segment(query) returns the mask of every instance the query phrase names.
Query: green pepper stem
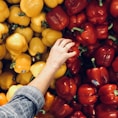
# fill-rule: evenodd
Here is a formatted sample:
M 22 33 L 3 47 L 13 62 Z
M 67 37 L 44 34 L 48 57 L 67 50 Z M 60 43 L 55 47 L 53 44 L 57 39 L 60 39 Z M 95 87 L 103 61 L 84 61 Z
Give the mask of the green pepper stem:
M 99 6 L 103 6 L 103 1 L 101 0 L 99 0 Z
M 91 58 L 91 62 L 92 62 L 94 69 L 96 67 L 95 62 L 95 58 Z
M 21 12 L 17 15 L 21 16 L 25 16 L 25 13 L 23 12 Z
M 117 38 L 111 35 L 110 36 L 109 34 L 108 39 L 110 39 L 115 42 L 117 41 Z
M 112 29 L 113 25 L 113 23 L 111 23 L 108 28 L 108 30 Z
M 82 29 L 77 27 L 73 27 L 71 30 L 71 32 L 78 31 L 81 33 L 85 30 Z
M 114 90 L 115 97 L 116 96 L 118 96 L 118 90 Z

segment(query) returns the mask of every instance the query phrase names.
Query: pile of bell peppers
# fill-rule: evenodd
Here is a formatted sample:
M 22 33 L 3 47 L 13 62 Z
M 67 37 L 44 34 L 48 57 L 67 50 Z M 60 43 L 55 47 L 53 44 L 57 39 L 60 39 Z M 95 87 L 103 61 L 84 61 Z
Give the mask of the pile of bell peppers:
M 51 48 L 55 42 L 59 38 L 68 38 L 72 39 L 75 44 L 69 51 L 75 51 L 76 55 L 68 59 L 55 74 L 54 79 L 51 83 L 50 86 L 45 95 L 45 104 L 38 114 L 37 114 L 36 118 L 105 118 L 118 118 L 118 0 L 50 0 L 35 0 L 32 2 L 29 0 L 0 0 L 0 68 L 0 91 L 5 93 L 9 102 L 16 88 L 12 87 L 20 85 L 22 86 L 27 85 L 31 81 L 38 75 L 45 65 L 47 58 Z

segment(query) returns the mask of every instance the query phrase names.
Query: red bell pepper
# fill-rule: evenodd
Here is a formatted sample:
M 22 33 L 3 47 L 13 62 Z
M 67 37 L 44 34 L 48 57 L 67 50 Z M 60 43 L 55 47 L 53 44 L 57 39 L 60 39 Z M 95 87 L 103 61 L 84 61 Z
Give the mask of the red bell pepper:
M 84 12 L 82 12 L 76 15 L 73 15 L 69 17 L 69 22 L 68 29 L 70 29 L 70 30 L 74 27 L 80 27 L 86 20 L 86 16 Z
M 114 72 L 118 73 L 118 56 L 116 57 L 115 58 L 112 63 L 112 67 Z
M 88 3 L 87 0 L 65 0 L 65 3 L 64 3 L 66 10 L 69 16 L 70 15 L 74 15 L 78 13 L 79 13 L 85 9 Z
M 114 18 L 113 21 L 113 31 L 116 33 L 118 33 L 118 18 Z
M 101 39 L 100 40 L 108 38 L 108 24 L 106 23 L 99 25 L 96 26 L 96 31 L 97 39 Z
M 71 30 L 72 32 L 77 31 L 76 38 L 77 41 L 84 46 L 86 46 L 90 45 L 95 44 L 97 40 L 96 35 L 95 28 L 93 24 L 89 22 L 85 23 L 84 24 L 82 27 L 82 28 L 75 27 Z
M 101 86 L 98 92 L 98 95 L 102 103 L 107 104 L 118 104 L 118 88 L 116 84 L 105 84 L 107 85 L 103 85 L 102 88 Z
M 101 103 L 97 105 L 96 108 L 96 117 L 94 118 L 118 118 L 118 110 L 116 109 L 118 109 L 117 105 L 109 105 L 101 104 Z
M 113 83 L 118 84 L 118 73 L 113 71 L 113 68 L 110 68 L 108 69 L 109 73 L 110 83 Z
M 92 62 L 94 67 L 92 68 L 87 69 L 86 74 L 87 74 L 87 78 L 94 86 L 99 87 L 105 84 L 109 83 L 109 76 L 107 68 L 102 66 L 100 67 L 96 67 L 94 62 L 95 62 L 94 58 L 92 58 Z
M 118 0 L 112 0 L 110 4 L 110 12 L 113 17 L 117 18 L 118 16 Z
M 77 88 L 77 86 L 74 80 L 73 79 L 66 76 L 64 76 L 62 77 L 55 82 L 57 83 L 55 83 L 57 95 L 67 101 L 71 101 L 73 99 L 76 94 Z
M 68 117 L 70 118 L 88 118 L 81 112 L 83 111 L 76 111 L 70 116 Z
M 96 50 L 95 55 L 96 64 L 99 66 L 103 66 L 108 67 L 110 66 L 114 58 L 115 54 L 115 49 L 113 47 L 106 45 L 104 45 L 100 47 Z
M 46 14 L 46 18 L 47 22 L 51 28 L 55 29 L 56 30 L 62 30 L 68 25 L 69 21 L 69 19 L 67 15 L 64 10 L 63 10 L 61 6 L 58 6 L 54 8 Z
M 65 103 L 65 101 L 57 96 L 54 101 L 52 105 L 52 107 L 51 107 L 49 112 L 53 114 L 55 117 L 56 118 L 64 118 L 71 114 L 73 112 L 73 108 L 69 106 L 69 105 Z
M 105 4 L 100 5 L 99 3 L 100 2 L 96 0 L 92 0 L 91 3 L 90 1 L 86 9 L 86 13 L 89 21 L 93 23 L 94 24 L 100 24 L 104 23 L 107 19 L 107 15 L 108 17 L 107 12 L 107 8 Z
M 84 84 L 80 85 L 80 87 L 78 89 L 77 93 L 78 97 L 78 101 L 83 105 L 92 105 L 96 103 L 97 99 L 97 92 L 96 94 L 97 91 L 95 87 L 89 84 Z

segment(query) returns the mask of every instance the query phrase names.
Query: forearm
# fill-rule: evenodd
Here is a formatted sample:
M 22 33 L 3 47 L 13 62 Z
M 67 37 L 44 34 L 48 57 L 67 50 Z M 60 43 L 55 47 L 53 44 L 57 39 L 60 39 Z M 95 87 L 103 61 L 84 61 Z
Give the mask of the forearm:
M 46 64 L 46 66 L 44 68 L 34 80 L 31 80 L 33 81 L 28 84 L 31 86 L 33 86 L 37 88 L 38 88 L 44 95 L 50 85 L 51 82 L 54 77 L 56 70 L 57 72 L 58 67 L 54 67 L 54 65 L 49 66 L 49 65 Z

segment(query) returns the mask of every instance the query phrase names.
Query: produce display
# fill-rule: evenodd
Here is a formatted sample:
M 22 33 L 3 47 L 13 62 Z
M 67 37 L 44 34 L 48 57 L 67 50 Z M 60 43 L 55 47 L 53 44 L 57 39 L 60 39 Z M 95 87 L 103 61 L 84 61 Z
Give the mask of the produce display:
M 15 91 L 21 87 L 28 84 L 32 80 L 38 75 L 45 65 L 47 58 L 51 48 L 57 39 L 64 37 L 65 38 L 69 38 L 73 40 L 76 44 L 68 51 L 76 51 L 76 55 L 68 59 L 59 69 L 56 73 L 54 79 L 51 83 L 50 86 L 45 95 L 45 104 L 36 117 L 37 118 L 106 118 L 118 118 L 118 0 L 31 0 L 0 0 L 0 105 L 6 104 L 12 97 Z

